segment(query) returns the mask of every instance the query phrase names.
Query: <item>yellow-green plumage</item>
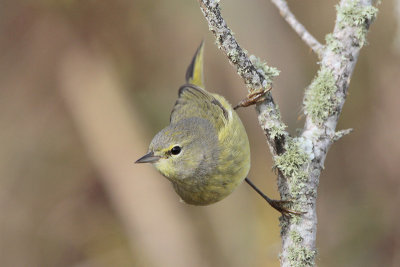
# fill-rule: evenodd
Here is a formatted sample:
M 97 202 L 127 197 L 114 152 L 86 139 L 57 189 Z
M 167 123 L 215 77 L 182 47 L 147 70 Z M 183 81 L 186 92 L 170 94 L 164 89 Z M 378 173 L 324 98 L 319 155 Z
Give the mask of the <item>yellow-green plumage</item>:
M 246 177 L 250 168 L 250 149 L 247 135 L 241 120 L 228 102 L 220 95 L 209 93 L 204 89 L 203 80 L 203 42 L 198 49 L 188 69 L 186 76 L 187 83 L 179 89 L 179 97 L 171 113 L 170 124 L 156 135 L 150 144 L 149 153 L 137 162 L 152 162 L 158 171 L 171 181 L 177 193 L 186 203 L 196 205 L 206 205 L 217 202 L 231 193 Z

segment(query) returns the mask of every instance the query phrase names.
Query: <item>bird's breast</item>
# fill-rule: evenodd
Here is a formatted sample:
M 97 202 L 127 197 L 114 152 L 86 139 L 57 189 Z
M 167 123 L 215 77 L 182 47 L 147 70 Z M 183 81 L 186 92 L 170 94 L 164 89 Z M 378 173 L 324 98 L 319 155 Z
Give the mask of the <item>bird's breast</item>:
M 232 121 L 218 132 L 218 155 L 216 159 L 217 163 L 213 168 L 208 168 L 209 172 L 196 175 L 192 177 L 173 183 L 175 190 L 185 203 L 196 205 L 208 205 L 221 200 L 233 192 L 236 187 L 246 178 L 250 168 L 250 151 L 248 138 L 244 127 L 236 113 L 232 111 Z

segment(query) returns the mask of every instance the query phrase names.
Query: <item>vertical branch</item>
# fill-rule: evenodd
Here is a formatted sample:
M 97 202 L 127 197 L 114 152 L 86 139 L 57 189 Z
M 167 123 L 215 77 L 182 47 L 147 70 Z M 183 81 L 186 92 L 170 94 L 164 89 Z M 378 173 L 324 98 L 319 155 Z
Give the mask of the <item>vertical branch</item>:
M 341 0 L 337 8 L 337 16 L 333 33 L 326 35 L 326 47 L 321 46 L 304 28 L 294 26 L 302 25 L 297 22 L 286 6 L 278 6 L 287 20 L 301 36 L 303 40 L 315 50 L 321 58 L 320 69 L 311 84 L 306 90 L 303 103 L 306 121 L 302 134 L 298 137 L 291 138 L 285 130 L 285 126 L 280 117 L 279 111 L 267 89 L 271 86 L 273 77 L 277 75 L 276 70 L 259 61 L 256 57 L 251 56 L 253 60 L 241 49 L 221 15 L 219 5 L 219 0 L 198 0 L 202 11 L 208 23 L 210 29 L 214 34 L 220 49 L 226 54 L 229 60 L 236 68 L 251 92 L 265 90 L 265 100 L 256 106 L 259 122 L 267 137 L 267 141 L 275 162 L 275 167 L 278 171 L 278 186 L 282 199 L 291 199 L 293 203 L 292 209 L 304 212 L 303 216 L 285 216 L 281 217 L 282 252 L 280 258 L 281 266 L 314 266 L 316 253 L 316 233 L 317 227 L 316 202 L 319 179 L 329 147 L 332 143 L 349 131 L 334 132 L 346 97 L 351 76 L 355 67 L 360 50 L 366 41 L 366 36 L 370 25 L 376 16 L 377 10 L 372 4 L 371 0 Z M 283 1 L 272 1 L 279 4 L 287 3 Z
M 287 178 L 284 182 L 287 185 L 280 188 L 281 193 L 287 194 L 292 198 L 296 199 L 296 207 L 307 213 L 299 219 L 285 217 L 281 219 L 282 229 L 282 243 L 281 266 L 314 266 L 316 251 L 316 237 L 317 223 L 316 206 L 317 190 L 319 179 L 329 147 L 341 134 L 336 134 L 335 130 L 347 93 L 351 77 L 357 61 L 360 50 L 366 42 L 366 37 L 369 27 L 376 15 L 377 9 L 373 7 L 370 0 L 353 1 L 349 0 L 342 0 L 337 7 L 336 21 L 333 33 L 326 35 L 327 42 L 320 64 L 320 69 L 312 82 L 306 90 L 303 103 L 306 122 L 301 136 L 295 140 L 292 146 L 287 148 L 297 152 L 292 154 L 297 158 L 298 162 L 296 166 L 288 164 L 291 158 L 284 155 L 276 161 L 278 170 L 280 168 Z M 288 167 L 298 167 L 292 169 Z

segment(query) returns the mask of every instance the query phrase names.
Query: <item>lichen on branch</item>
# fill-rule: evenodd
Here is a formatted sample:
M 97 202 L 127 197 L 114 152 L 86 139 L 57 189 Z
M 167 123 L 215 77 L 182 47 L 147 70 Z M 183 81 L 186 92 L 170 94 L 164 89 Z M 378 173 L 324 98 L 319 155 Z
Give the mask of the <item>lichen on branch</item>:
M 340 97 L 336 95 L 337 87 L 335 78 L 331 70 L 327 68 L 321 68 L 309 87 L 305 92 L 304 103 L 304 113 L 312 118 L 313 122 L 317 124 L 321 124 L 330 116 L 337 112 L 336 108 Z
M 362 5 L 360 1 L 350 1 L 345 4 L 336 6 L 337 14 L 337 24 L 340 29 L 350 26 L 358 27 L 357 28 L 356 36 L 360 46 L 362 46 L 365 44 L 367 32 L 370 24 L 375 18 L 377 14 L 378 10 L 377 8 L 371 5 Z

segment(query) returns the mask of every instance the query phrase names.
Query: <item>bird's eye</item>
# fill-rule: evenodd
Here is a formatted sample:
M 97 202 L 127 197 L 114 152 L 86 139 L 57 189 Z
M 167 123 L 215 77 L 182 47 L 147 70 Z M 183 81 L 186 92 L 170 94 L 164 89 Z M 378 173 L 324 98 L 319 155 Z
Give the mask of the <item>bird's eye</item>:
M 171 150 L 171 154 L 174 155 L 178 155 L 181 151 L 181 147 L 179 146 L 174 146 Z

